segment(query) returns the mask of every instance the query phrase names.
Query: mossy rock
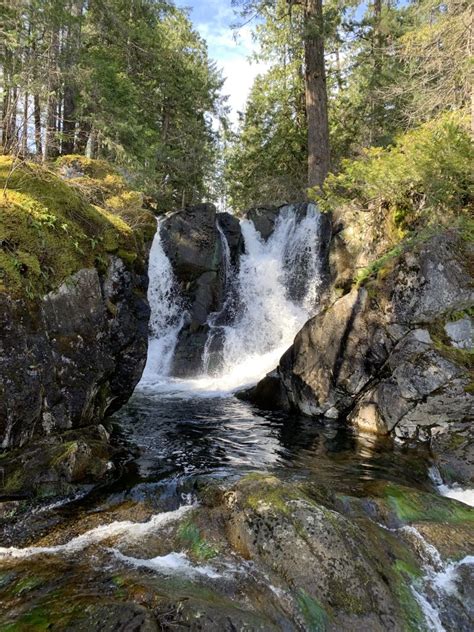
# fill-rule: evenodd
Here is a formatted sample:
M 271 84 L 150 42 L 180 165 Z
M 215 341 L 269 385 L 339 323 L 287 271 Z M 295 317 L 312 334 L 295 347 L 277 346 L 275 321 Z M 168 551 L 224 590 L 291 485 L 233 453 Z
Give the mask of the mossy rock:
M 155 218 L 139 206 L 140 193 L 126 191 L 124 184 L 116 181 L 119 177 L 110 166 L 89 161 L 87 169 L 104 178 L 104 187 L 110 189 L 116 197 L 119 188 L 124 203 L 112 205 L 92 205 L 80 189 L 64 181 L 50 168 L 33 163 L 15 160 L 7 155 L 0 158 L 0 185 L 3 190 L 0 199 L 0 290 L 15 298 L 33 299 L 59 287 L 64 280 L 82 268 L 104 266 L 108 253 L 123 254 L 126 266 L 142 268 L 147 250 L 146 246 L 152 238 L 156 227 Z M 115 179 L 112 187 L 110 179 Z M 94 179 L 94 186 L 99 186 Z
M 390 507 L 394 512 L 398 520 L 404 523 L 431 522 L 459 523 L 462 522 L 474 522 L 474 509 L 458 501 L 434 494 L 428 493 L 397 485 L 391 483 L 386 485 L 383 494 Z

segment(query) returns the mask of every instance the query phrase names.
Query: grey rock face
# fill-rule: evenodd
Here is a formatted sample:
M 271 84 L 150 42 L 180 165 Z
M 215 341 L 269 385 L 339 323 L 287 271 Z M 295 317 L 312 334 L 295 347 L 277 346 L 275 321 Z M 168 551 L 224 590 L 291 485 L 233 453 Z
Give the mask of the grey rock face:
M 238 269 L 240 256 L 244 249 L 244 243 L 239 220 L 233 215 L 226 212 L 216 214 L 217 221 L 225 236 L 229 247 L 230 253 L 231 263 L 235 269 Z
M 274 398 L 281 399 L 279 388 L 283 387 L 292 406 L 307 415 L 349 416 L 349 421 L 361 430 L 385 434 L 391 433 L 401 439 L 416 438 L 426 439 L 448 432 L 454 423 L 471 421 L 474 408 L 467 348 L 473 325 L 467 314 L 474 301 L 471 276 L 462 255 L 468 246 L 452 233 L 444 233 L 433 237 L 401 255 L 386 275 L 370 283 L 364 288 L 354 289 L 307 323 L 296 337 L 293 345 L 282 358 L 278 369 L 280 383 L 274 393 Z M 450 323 L 450 314 L 464 311 L 467 315 Z
M 279 213 L 279 208 L 271 206 L 272 207 L 257 207 L 249 210 L 246 214 L 246 218 L 252 221 L 256 229 L 260 234 L 262 238 L 266 241 L 273 232 Z
M 201 367 L 202 353 L 207 333 L 206 322 L 209 314 L 220 310 L 223 304 L 224 284 L 222 269 L 222 244 L 216 225 L 216 210 L 213 204 L 200 204 L 176 213 L 164 220 L 161 231 L 164 249 L 171 263 L 187 307 L 189 318 L 180 334 L 174 355 L 172 371 L 174 375 L 183 377 L 197 374 Z M 229 230 L 236 231 L 229 220 L 223 219 Z
M 22 446 L 34 437 L 99 423 L 107 415 L 115 411 L 127 401 L 141 376 L 146 359 L 149 310 L 146 299 L 147 277 L 128 271 L 119 257 L 110 257 L 106 274 L 101 277 L 95 268 L 81 270 L 64 282 L 57 290 L 46 295 L 41 302 L 29 304 L 0 295 L 0 435 L 3 448 Z
M 471 349 L 474 345 L 474 327 L 472 321 L 469 317 L 465 317 L 454 322 L 450 322 L 446 323 L 445 328 L 446 333 L 449 337 L 453 346 L 460 349 Z

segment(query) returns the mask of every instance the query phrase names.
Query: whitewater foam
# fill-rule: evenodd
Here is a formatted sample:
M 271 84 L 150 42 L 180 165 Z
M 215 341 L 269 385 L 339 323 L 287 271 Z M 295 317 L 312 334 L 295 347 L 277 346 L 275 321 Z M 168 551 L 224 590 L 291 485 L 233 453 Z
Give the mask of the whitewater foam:
M 463 487 L 458 484 L 449 485 L 444 482 L 437 467 L 434 466 L 430 468 L 429 473 L 431 479 L 435 485 L 439 493 L 444 496 L 456 500 L 472 507 L 474 507 L 474 488 Z
M 51 555 L 76 553 L 85 549 L 94 544 L 113 538 L 122 538 L 126 540 L 139 540 L 145 535 L 161 528 L 179 519 L 196 505 L 184 505 L 177 510 L 156 514 L 151 517 L 149 521 L 142 523 L 138 523 L 130 521 L 119 521 L 97 527 L 73 538 L 67 543 L 53 546 L 20 548 L 14 547 L 0 547 L 0 558 L 26 558 L 44 554 Z
M 142 378 L 142 384 L 152 384 L 157 375 L 168 375 L 170 368 L 179 332 L 183 325 L 186 314 L 181 298 L 178 285 L 175 278 L 170 261 L 166 255 L 162 243 L 160 222 L 158 222 L 150 253 L 148 274 L 149 278 L 148 299 L 151 309 L 149 328 L 149 343 L 147 361 Z
M 193 565 L 185 553 L 171 552 L 169 554 L 148 559 L 137 558 L 125 555 L 116 549 L 108 549 L 118 560 L 129 565 L 140 568 L 146 568 L 166 575 L 181 574 L 192 576 L 203 576 L 212 579 L 217 579 L 221 577 L 221 574 L 217 572 L 209 565 Z

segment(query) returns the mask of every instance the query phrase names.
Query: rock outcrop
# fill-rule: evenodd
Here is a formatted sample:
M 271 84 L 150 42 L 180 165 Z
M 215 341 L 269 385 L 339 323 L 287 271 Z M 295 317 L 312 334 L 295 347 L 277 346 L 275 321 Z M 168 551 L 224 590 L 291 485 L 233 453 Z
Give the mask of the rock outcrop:
M 102 425 L 103 420 L 126 402 L 140 378 L 146 361 L 148 338 L 147 267 L 149 250 L 156 228 L 156 218 L 144 210 L 141 193 L 131 190 L 120 174 L 108 163 L 75 156 L 62 157 L 56 167 L 62 178 L 54 174 L 54 167 L 22 162 L 12 168 L 12 158 L 2 157 L 0 179 L 6 191 L 0 203 L 0 427 L 3 475 L 0 484 L 0 495 L 20 495 L 24 493 L 49 495 L 103 478 L 115 468 L 109 459 L 118 452 L 109 443 L 109 434 Z
M 22 446 L 36 437 L 99 423 L 103 418 L 116 410 L 127 401 L 141 376 L 146 359 L 149 308 L 146 299 L 147 276 L 130 270 L 118 256 L 110 256 L 106 272 L 102 275 L 94 268 L 82 269 L 70 277 L 55 291 L 48 293 L 41 301 L 33 302 L 11 298 L 5 294 L 0 294 L 0 432 L 3 448 Z
M 249 210 L 246 214 L 246 218 L 251 221 L 252 221 L 256 229 L 264 240 L 267 241 L 271 234 L 273 233 L 278 216 L 281 208 L 273 206 L 267 207 L 256 207 Z
M 473 252 L 467 241 L 455 231 L 447 231 L 420 242 L 388 261 L 375 278 L 340 298 L 307 323 L 296 337 L 294 343 L 281 359 L 278 371 L 280 382 L 275 388 L 275 397 L 281 401 L 282 386 L 291 407 L 309 415 L 337 418 L 348 417 L 350 423 L 365 431 L 395 435 L 400 438 L 428 438 L 447 431 L 453 423 L 472 420 L 474 397 L 472 393 L 472 343 L 471 313 L 474 297 L 469 266 Z
M 187 313 L 187 319 L 181 332 L 176 346 L 171 373 L 176 376 L 184 377 L 198 374 L 201 368 L 202 355 L 208 332 L 207 320 L 210 313 L 218 311 L 222 308 L 224 291 L 224 275 L 222 267 L 223 249 L 216 223 L 216 208 L 211 204 L 202 204 L 196 206 L 188 207 L 164 220 L 161 229 L 164 250 L 170 261 L 181 291 Z M 222 231 L 226 230 L 233 235 L 233 247 L 239 238 L 234 225 L 225 217 Z
M 226 212 L 216 214 L 217 223 L 223 232 L 228 244 L 230 257 L 230 263 L 234 270 L 234 272 L 238 270 L 240 261 L 240 256 L 244 250 L 244 242 L 239 221 L 237 217 Z

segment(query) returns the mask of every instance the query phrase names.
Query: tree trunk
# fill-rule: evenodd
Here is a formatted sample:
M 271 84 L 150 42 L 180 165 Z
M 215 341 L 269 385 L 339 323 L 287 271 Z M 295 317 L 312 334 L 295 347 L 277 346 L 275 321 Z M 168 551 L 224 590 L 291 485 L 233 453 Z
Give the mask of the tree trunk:
M 73 154 L 75 147 L 75 142 L 77 111 L 77 87 L 74 72 L 78 57 L 81 44 L 82 26 L 82 21 L 84 9 L 84 0 L 71 0 L 69 7 L 71 18 L 67 28 L 65 48 L 64 88 L 63 103 L 63 115 L 62 154 Z
M 35 135 L 35 139 L 36 153 L 39 158 L 42 158 L 43 151 L 42 142 L 41 117 L 41 111 L 40 100 L 39 95 L 35 94 L 34 97 L 34 117 Z
M 323 16 L 322 0 L 305 0 L 305 71 L 306 104 L 308 131 L 308 187 L 321 187 L 328 173 L 330 164 L 329 130 L 328 122 L 326 76 L 325 70 Z
M 83 121 L 79 123 L 77 133 L 75 139 L 74 149 L 74 153 L 83 154 L 85 155 L 87 145 L 91 130 L 91 124 L 87 122 Z
M 24 97 L 23 115 L 22 138 L 22 150 L 23 156 L 27 157 L 28 151 L 28 130 L 29 108 L 29 95 L 26 91 Z
M 46 115 L 46 130 L 44 148 L 44 160 L 57 156 L 58 151 L 56 134 L 57 128 L 58 70 L 57 62 L 59 51 L 59 34 L 56 26 L 54 25 L 51 30 L 48 55 L 48 91 Z

